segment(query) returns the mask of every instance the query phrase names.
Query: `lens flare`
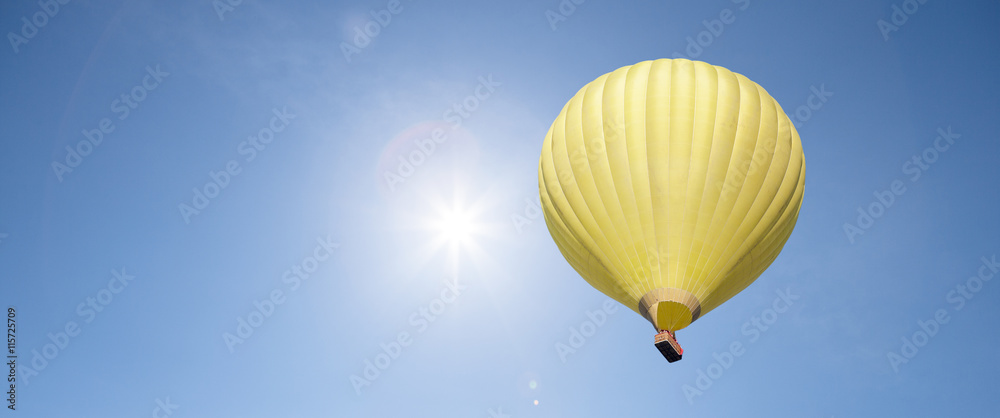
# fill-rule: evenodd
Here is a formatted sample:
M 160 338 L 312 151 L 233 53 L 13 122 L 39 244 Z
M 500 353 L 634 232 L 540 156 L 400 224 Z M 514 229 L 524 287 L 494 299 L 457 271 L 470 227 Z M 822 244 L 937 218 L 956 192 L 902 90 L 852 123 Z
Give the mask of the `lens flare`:
M 479 148 L 475 137 L 465 129 L 440 121 L 428 121 L 414 124 L 398 134 L 384 147 L 375 168 L 375 176 L 378 187 L 383 197 L 387 199 L 403 190 L 413 189 L 416 182 L 432 183 L 443 180 L 435 177 L 434 173 L 461 171 L 474 168 L 478 162 Z

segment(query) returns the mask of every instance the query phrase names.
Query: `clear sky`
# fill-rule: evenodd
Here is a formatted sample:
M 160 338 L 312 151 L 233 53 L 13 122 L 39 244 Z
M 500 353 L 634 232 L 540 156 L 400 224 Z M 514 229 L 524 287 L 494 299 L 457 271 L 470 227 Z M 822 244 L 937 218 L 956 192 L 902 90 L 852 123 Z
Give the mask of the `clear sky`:
M 702 2 L 524 1 L 170 1 L 49 1 L 0 4 L 0 29 L 8 42 L 0 50 L 0 305 L 16 309 L 18 367 L 15 408 L 21 417 L 324 417 L 909 416 L 996 416 L 1000 408 L 998 338 L 1000 283 L 991 281 L 999 254 L 1000 85 L 997 81 L 1000 6 L 995 2 L 896 1 L 780 2 L 714 0 Z M 722 65 L 761 84 L 798 121 L 807 163 L 806 195 L 795 231 L 775 263 L 750 287 L 679 334 L 685 359 L 669 365 L 652 346 L 653 331 L 645 320 L 588 286 L 561 256 L 536 211 L 538 158 L 545 133 L 565 102 L 584 84 L 606 72 L 644 60 L 680 56 Z

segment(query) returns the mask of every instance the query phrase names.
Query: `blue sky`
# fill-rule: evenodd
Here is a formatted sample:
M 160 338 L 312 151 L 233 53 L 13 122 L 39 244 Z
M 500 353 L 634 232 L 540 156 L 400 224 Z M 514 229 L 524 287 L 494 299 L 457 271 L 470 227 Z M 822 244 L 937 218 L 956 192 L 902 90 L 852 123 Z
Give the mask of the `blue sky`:
M 776 2 L 715 0 L 689 5 L 678 2 L 543 1 L 473 2 L 446 1 L 270 2 L 159 1 L 0 4 L 0 26 L 8 41 L 0 55 L 3 138 L 0 142 L 0 303 L 16 309 L 18 362 L 17 413 L 29 417 L 397 416 L 540 417 L 677 416 L 994 416 L 1000 408 L 996 386 L 1000 285 L 986 280 L 1000 251 L 998 136 L 998 4 L 896 1 Z M 678 54 L 727 67 L 763 85 L 789 113 L 797 111 L 807 164 L 806 196 L 796 228 L 780 257 L 753 285 L 679 334 L 684 360 L 668 365 L 653 346 L 647 321 L 586 285 L 562 258 L 536 213 L 538 157 L 544 134 L 564 103 L 586 82 L 622 66 Z M 449 234 L 457 216 L 466 219 L 472 234 Z M 89 146 L 84 133 L 104 127 L 99 145 Z M 781 314 L 772 310 L 781 291 L 791 303 Z M 713 24 L 728 9 L 732 23 Z

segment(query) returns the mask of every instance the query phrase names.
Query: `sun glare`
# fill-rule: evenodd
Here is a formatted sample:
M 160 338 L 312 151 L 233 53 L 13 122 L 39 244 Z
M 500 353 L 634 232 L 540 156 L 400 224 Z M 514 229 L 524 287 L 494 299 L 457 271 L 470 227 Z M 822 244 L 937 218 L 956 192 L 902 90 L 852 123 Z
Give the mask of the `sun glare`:
M 442 214 L 442 218 L 437 221 L 435 226 L 440 239 L 450 246 L 460 246 L 470 244 L 473 237 L 479 230 L 476 220 L 467 212 L 459 208 L 453 208 Z
M 471 219 L 464 213 L 452 213 L 449 218 L 442 221 L 441 231 L 447 240 L 452 243 L 461 243 L 469 239 L 474 229 L 474 225 Z
M 418 255 L 424 262 L 442 262 L 457 274 L 459 264 L 469 263 L 477 269 L 493 263 L 484 247 L 496 239 L 498 232 L 503 230 L 501 225 L 494 220 L 497 216 L 490 211 L 496 206 L 490 199 L 491 194 L 485 193 L 477 199 L 470 199 L 459 187 L 443 196 L 439 193 L 425 193 L 419 201 L 405 209 L 419 214 L 412 219 L 412 224 L 426 240 L 418 249 Z

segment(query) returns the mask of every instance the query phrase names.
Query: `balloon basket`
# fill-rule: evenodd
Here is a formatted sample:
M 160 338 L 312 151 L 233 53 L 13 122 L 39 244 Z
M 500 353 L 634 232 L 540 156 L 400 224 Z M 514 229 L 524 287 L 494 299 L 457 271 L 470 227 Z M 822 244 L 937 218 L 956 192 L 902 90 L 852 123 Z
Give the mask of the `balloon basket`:
M 662 331 L 656 335 L 654 340 L 655 346 L 669 363 L 673 363 L 682 359 L 683 350 L 677 341 L 674 333 L 667 331 Z

